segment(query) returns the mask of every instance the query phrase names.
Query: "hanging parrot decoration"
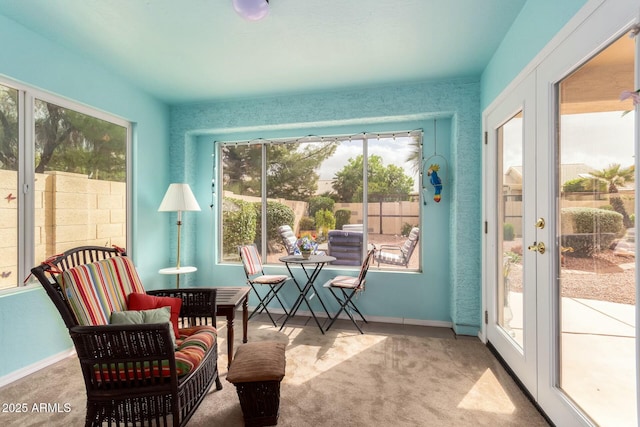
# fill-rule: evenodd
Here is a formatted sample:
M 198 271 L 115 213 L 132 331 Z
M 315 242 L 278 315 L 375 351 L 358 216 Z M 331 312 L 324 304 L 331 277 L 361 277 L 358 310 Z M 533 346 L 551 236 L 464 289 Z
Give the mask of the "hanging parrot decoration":
M 437 164 L 431 164 L 428 170 L 427 169 L 427 174 L 430 178 L 430 183 L 434 186 L 435 194 L 433 198 L 435 202 L 440 202 L 441 198 L 442 182 L 440 178 L 437 173 L 440 169 L 440 166 Z

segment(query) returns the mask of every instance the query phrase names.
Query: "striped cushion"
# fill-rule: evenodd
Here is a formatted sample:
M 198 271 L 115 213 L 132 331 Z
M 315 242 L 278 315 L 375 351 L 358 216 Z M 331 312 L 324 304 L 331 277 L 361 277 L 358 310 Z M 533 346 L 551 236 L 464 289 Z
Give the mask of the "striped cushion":
M 80 325 L 90 326 L 95 325 L 108 325 L 112 311 L 122 311 L 127 310 L 127 297 L 131 292 L 143 293 L 144 289 L 133 264 L 129 258 L 121 256 L 111 258 L 75 267 L 62 272 L 62 283 L 71 307 Z
M 193 371 L 201 362 L 209 348 L 213 346 L 217 338 L 217 330 L 211 326 L 199 326 L 197 327 L 180 329 L 180 339 L 177 340 L 176 361 L 176 367 L 178 376 L 185 375 Z
M 198 367 L 208 350 L 215 344 L 217 337 L 217 330 L 211 326 L 199 326 L 197 327 L 180 329 L 180 337 L 177 341 L 178 346 L 175 354 L 176 364 L 176 369 L 178 377 L 187 375 Z M 121 381 L 131 381 L 151 377 L 170 377 L 170 370 L 168 360 L 163 360 L 161 364 L 155 363 L 151 366 L 148 362 L 134 367 L 133 363 L 128 363 L 125 368 L 125 364 L 118 364 L 117 369 L 115 365 L 111 365 L 109 370 L 108 368 L 99 369 L 98 365 L 94 366 L 95 379 L 100 382 L 108 382 L 118 378 Z
M 263 275 L 251 280 L 255 283 L 262 284 L 276 284 L 284 281 L 288 279 L 288 276 L 282 275 Z
M 338 276 L 333 279 L 327 283 L 329 287 L 354 288 L 359 285 L 359 278 L 350 276 Z
M 386 252 L 378 252 L 375 257 L 376 261 L 387 263 L 387 264 L 404 265 L 406 264 L 405 259 L 403 256 L 397 254 Z
M 258 273 L 262 272 L 262 266 L 259 254 L 255 245 L 247 245 L 241 247 L 241 257 L 246 271 L 249 276 L 254 275 Z

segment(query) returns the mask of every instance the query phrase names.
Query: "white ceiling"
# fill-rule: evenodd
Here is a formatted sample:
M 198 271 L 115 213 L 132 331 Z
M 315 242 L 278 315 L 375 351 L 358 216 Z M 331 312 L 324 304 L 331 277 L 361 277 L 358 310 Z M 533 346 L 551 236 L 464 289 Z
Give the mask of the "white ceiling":
M 480 76 L 485 67 L 526 0 L 270 0 L 270 14 L 259 22 L 245 21 L 234 12 L 231 0 L 0 0 L 0 14 L 83 56 L 94 60 L 165 102 L 176 103 L 255 97 L 397 84 L 427 80 Z

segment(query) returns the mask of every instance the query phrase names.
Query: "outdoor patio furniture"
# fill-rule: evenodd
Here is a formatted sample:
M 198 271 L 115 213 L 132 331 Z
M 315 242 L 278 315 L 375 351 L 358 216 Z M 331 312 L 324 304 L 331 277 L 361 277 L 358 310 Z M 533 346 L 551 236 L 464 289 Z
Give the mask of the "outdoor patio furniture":
M 297 238 L 293 231 L 289 225 L 283 225 L 278 227 L 278 231 L 282 239 L 283 244 L 285 247 L 289 255 L 298 254 L 299 252 L 298 247 L 297 249 L 296 244 Z
M 364 322 L 367 323 L 365 318 L 356 306 L 353 300 L 358 293 L 364 290 L 365 284 L 365 280 L 369 267 L 372 262 L 376 249 L 374 248 L 369 251 L 361 267 L 360 274 L 356 277 L 341 275 L 327 281 L 322 287 L 328 288 L 339 304 L 340 308 L 332 318 L 326 329 L 328 331 L 343 311 L 345 312 L 362 335 L 363 332 L 356 322 L 351 312 L 357 313 Z
M 259 301 L 259 302 L 249 317 L 250 320 L 255 314 L 264 312 L 268 315 L 274 326 L 278 326 L 276 322 L 268 309 L 268 305 L 275 297 L 287 316 L 288 312 L 284 304 L 278 295 L 279 291 L 291 277 L 284 275 L 266 275 L 263 270 L 261 259 L 255 244 L 244 245 L 239 247 L 240 256 L 243 264 L 247 282 L 253 289 Z M 258 288 L 262 288 L 264 285 L 268 288 L 268 292 L 258 292 Z
M 419 239 L 419 227 L 413 227 L 407 239 L 402 246 L 392 245 L 381 245 L 375 255 L 375 260 L 380 267 L 380 263 L 408 267 L 409 262 Z
M 158 297 L 145 292 L 134 265 L 122 249 L 86 246 L 72 249 L 51 258 L 31 270 L 44 288 L 65 322 L 75 347 L 84 379 L 87 398 L 85 426 L 117 425 L 122 426 L 155 425 L 185 426 L 215 381 L 218 391 L 222 388 L 218 375 L 217 360 L 217 330 L 212 326 L 186 327 L 191 318 L 208 318 L 211 325 L 215 325 L 215 305 L 216 291 L 212 289 L 173 291 L 181 294 L 181 298 Z
M 336 258 L 336 260 L 332 262 L 332 265 L 353 265 L 357 266 L 362 264 L 363 238 L 363 232 L 336 230 L 330 230 L 328 233 L 328 254 Z

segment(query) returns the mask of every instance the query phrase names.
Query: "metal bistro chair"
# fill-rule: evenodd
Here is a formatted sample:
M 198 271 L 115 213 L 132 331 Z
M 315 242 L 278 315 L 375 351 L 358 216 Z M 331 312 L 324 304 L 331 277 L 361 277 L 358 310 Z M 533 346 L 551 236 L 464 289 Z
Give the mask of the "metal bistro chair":
M 408 238 L 402 246 L 390 245 L 384 245 L 380 246 L 378 251 L 375 256 L 375 260 L 380 267 L 380 263 L 408 267 L 409 262 L 419 239 L 419 227 L 414 227 L 409 234 Z
M 353 299 L 359 292 L 364 290 L 365 286 L 365 278 L 374 256 L 376 249 L 372 248 L 367 254 L 361 266 L 360 274 L 356 277 L 350 276 L 338 276 L 326 282 L 322 287 L 328 288 L 339 304 L 340 308 L 333 317 L 325 331 L 328 331 L 340 314 L 344 311 L 349 317 L 358 330 L 362 335 L 363 332 L 356 322 L 350 311 L 356 312 L 365 323 L 368 322 L 356 306 Z
M 268 305 L 275 297 L 284 311 L 285 315 L 289 314 L 278 294 L 283 285 L 291 278 L 285 275 L 266 275 L 263 270 L 261 259 L 255 244 L 249 245 L 244 245 L 239 247 L 239 251 L 243 264 L 248 283 L 254 291 L 259 301 L 259 302 L 249 317 L 252 318 L 256 313 L 259 314 L 265 311 L 275 327 L 277 324 L 267 307 Z M 258 291 L 259 285 L 269 287 L 269 290 L 262 296 Z

